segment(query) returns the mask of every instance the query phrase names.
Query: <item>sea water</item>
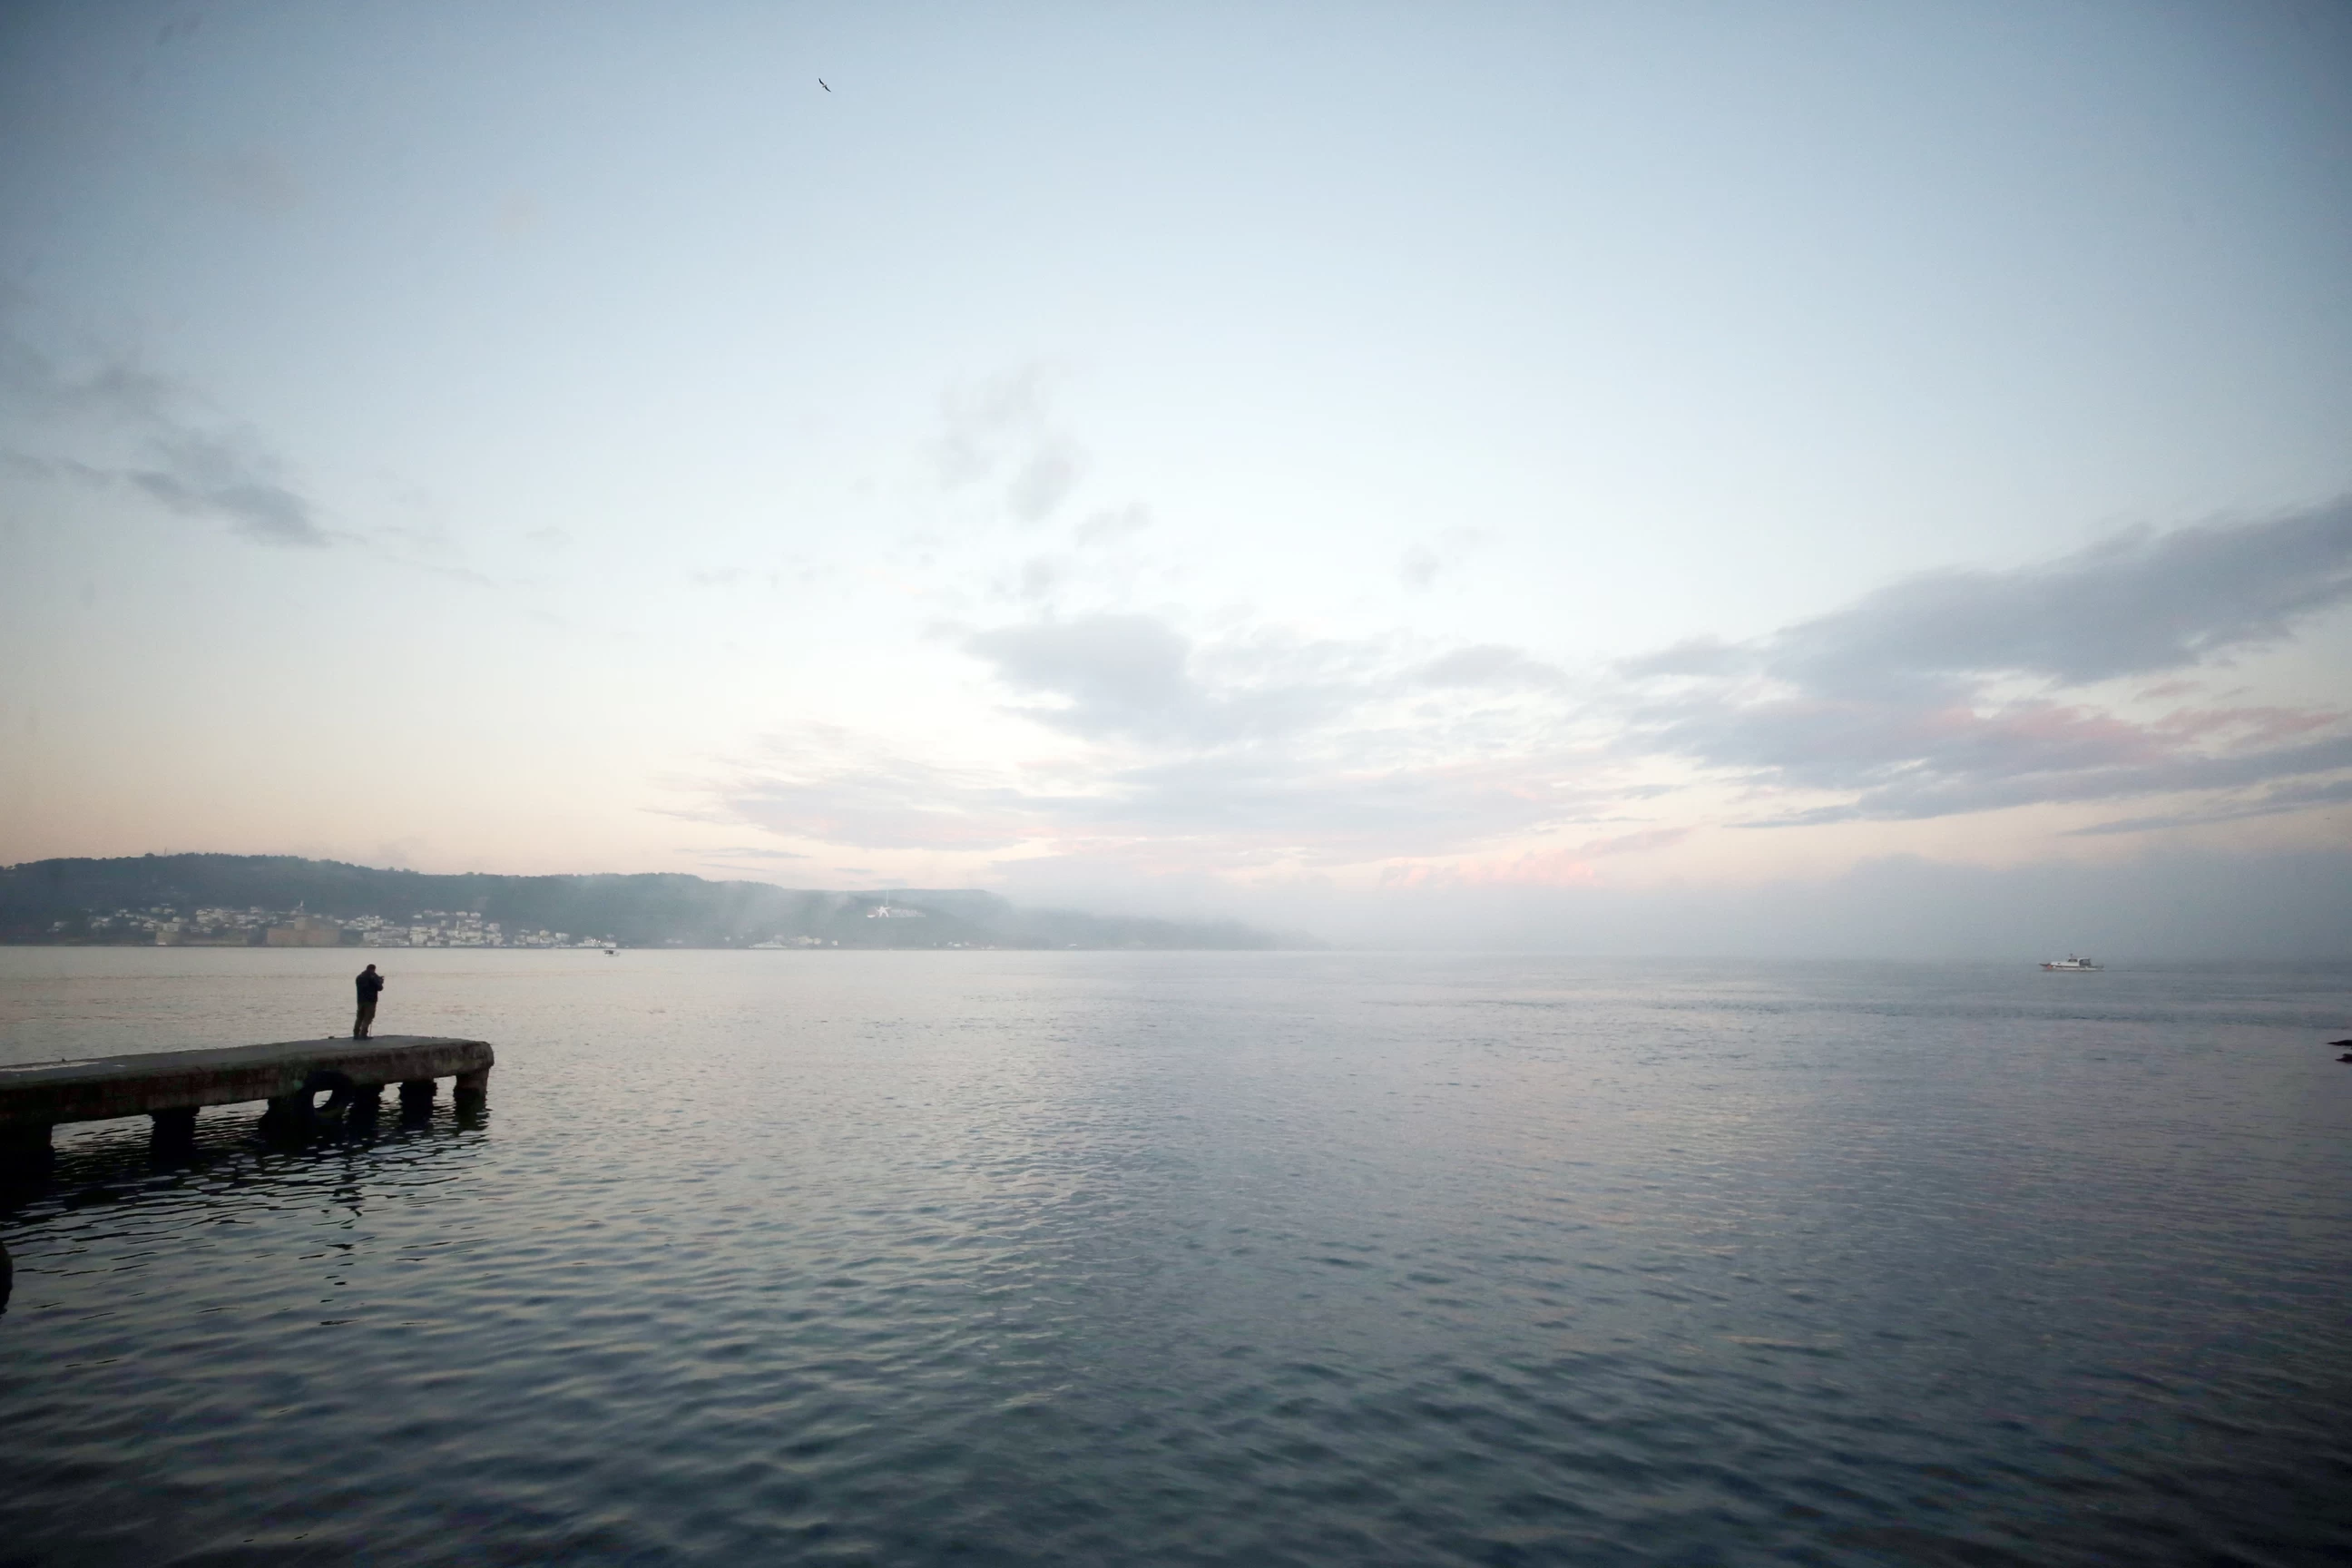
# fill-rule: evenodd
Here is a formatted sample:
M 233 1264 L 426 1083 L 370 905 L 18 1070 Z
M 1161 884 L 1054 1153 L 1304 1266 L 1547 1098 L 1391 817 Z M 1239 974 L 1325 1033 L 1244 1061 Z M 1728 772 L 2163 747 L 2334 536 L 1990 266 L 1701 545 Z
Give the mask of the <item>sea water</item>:
M 0 1321 L 0 1562 L 14 1563 L 2340 1563 L 2352 1555 L 2352 1074 L 2322 1042 L 2352 1031 L 2352 971 L 1662 963 L 1420 954 L 327 952 L 0 949 L 0 1060 L 255 1042 L 347 1029 L 352 971 L 372 957 L 390 973 L 379 1030 L 488 1037 L 499 1054 L 485 1111 L 399 1115 L 287 1149 L 257 1137 L 258 1105 L 205 1111 L 193 1153 L 153 1153 L 143 1121 L 60 1131 L 53 1172 L 0 1196 L 16 1285 Z

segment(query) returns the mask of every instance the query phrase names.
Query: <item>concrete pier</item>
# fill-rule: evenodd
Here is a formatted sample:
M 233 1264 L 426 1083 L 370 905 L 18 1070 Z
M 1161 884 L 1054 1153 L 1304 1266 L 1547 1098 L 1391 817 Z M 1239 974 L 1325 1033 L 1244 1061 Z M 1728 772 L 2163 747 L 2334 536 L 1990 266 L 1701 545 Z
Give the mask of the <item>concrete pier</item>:
M 196 1113 L 203 1107 L 261 1100 L 270 1103 L 264 1126 L 286 1131 L 308 1125 L 319 1112 L 317 1095 L 329 1094 L 328 1109 L 366 1113 L 386 1084 L 400 1084 L 404 1109 L 430 1108 L 437 1078 L 450 1077 L 460 1107 L 484 1097 L 495 1054 L 488 1042 L 447 1037 L 387 1036 L 366 1039 L 331 1038 L 0 1067 L 0 1162 L 37 1160 L 47 1152 L 51 1129 L 59 1123 L 149 1115 L 160 1142 L 183 1142 L 193 1137 Z

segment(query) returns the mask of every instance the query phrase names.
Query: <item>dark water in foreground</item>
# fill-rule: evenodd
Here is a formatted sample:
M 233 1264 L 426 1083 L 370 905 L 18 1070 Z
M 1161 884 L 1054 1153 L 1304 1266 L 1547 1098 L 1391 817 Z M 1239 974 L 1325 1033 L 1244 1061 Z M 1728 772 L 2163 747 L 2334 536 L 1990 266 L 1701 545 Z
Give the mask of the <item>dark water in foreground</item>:
M 0 1200 L 18 1278 L 0 1330 L 0 1563 L 2342 1563 L 2352 1547 L 2352 1075 L 2319 1042 L 2352 1031 L 2351 971 L 2117 972 L 1278 954 L 456 953 L 390 953 L 384 1029 L 482 1034 L 500 1048 L 488 1109 L 284 1152 L 255 1141 L 256 1106 L 207 1113 L 194 1159 L 152 1162 L 142 1122 L 63 1137 L 55 1180 Z M 352 954 L 0 950 L 0 1058 L 290 1037 L 345 1021 Z

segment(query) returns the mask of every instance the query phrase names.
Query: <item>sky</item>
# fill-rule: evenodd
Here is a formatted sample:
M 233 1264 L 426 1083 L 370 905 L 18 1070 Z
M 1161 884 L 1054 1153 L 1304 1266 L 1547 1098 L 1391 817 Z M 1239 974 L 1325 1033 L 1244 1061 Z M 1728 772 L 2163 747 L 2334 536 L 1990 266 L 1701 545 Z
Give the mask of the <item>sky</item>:
M 1445 941 L 1631 952 L 2352 953 L 2352 7 L 2240 0 L 2210 5 L 15 5 L 0 11 L 0 861 L 194 850 L 300 854 L 436 871 L 682 871 L 820 888 L 988 887 L 1023 902 L 1243 918 L 1344 942 Z

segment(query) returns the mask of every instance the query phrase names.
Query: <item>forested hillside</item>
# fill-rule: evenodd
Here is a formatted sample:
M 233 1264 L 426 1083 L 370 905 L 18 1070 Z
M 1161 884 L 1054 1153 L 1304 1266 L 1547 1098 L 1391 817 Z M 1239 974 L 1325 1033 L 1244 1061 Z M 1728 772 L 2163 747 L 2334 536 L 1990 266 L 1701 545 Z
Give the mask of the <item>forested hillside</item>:
M 0 868 L 0 941 L 14 942 L 152 942 L 159 922 L 185 925 L 208 910 L 302 912 L 334 922 L 364 921 L 372 932 L 430 912 L 470 915 L 507 931 L 556 931 L 635 946 L 740 947 L 763 943 L 856 947 L 1124 947 L 1247 949 L 1293 945 L 1234 922 L 1189 922 L 1024 909 L 982 891 L 902 889 L 869 893 L 792 889 L 750 881 L 715 881 L 686 874 L 543 876 L 436 875 L 289 857 L 193 854 L 112 858 L 60 858 Z

